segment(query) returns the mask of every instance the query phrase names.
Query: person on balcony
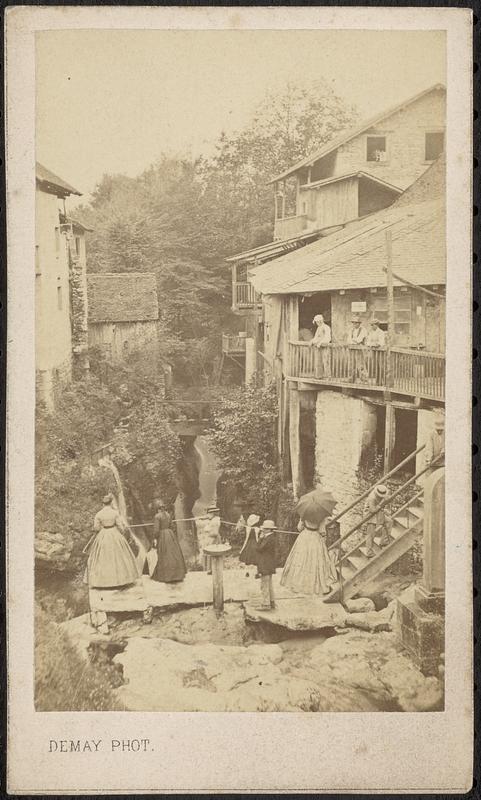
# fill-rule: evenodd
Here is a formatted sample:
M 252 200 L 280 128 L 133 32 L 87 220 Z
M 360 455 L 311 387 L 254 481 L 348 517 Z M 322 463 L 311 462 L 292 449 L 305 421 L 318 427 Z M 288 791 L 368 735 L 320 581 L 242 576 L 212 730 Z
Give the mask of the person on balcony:
M 437 468 L 444 465 L 445 443 L 445 423 L 444 414 L 437 412 L 434 418 L 434 427 L 429 436 L 426 442 L 425 453 L 425 462 L 427 467 L 432 467 L 427 471 L 426 476 L 428 476 Z
M 310 341 L 310 345 L 316 347 L 320 352 L 320 364 L 318 360 L 316 366 L 316 377 L 321 378 L 330 377 L 330 353 L 329 346 L 331 342 L 331 328 L 324 322 L 324 318 L 322 314 L 318 314 L 313 319 L 313 323 L 317 326 L 314 336 Z
M 362 324 L 360 316 L 354 316 L 351 321 L 352 325 L 349 340 L 349 344 L 360 348 L 366 345 L 368 334 L 366 329 Z M 351 351 L 353 359 L 352 364 L 352 378 L 354 382 L 359 381 L 364 381 L 367 377 L 367 361 L 365 352 L 361 351 Z
M 369 351 L 367 354 L 369 382 L 378 385 L 383 385 L 385 380 L 385 366 L 382 360 L 383 356 L 376 356 L 374 351 L 383 349 L 385 346 L 385 332 L 379 327 L 379 320 L 374 318 L 370 324 L 366 340 L 366 345 Z
M 375 556 L 375 552 L 373 547 L 375 534 L 380 535 L 379 547 L 385 548 L 390 542 L 389 534 L 392 524 L 390 516 L 386 513 L 385 508 L 377 508 L 389 497 L 387 487 L 382 484 L 378 484 L 370 493 L 367 498 L 365 511 L 367 515 L 376 512 L 367 523 L 366 530 L 366 554 L 367 558 L 371 558 Z

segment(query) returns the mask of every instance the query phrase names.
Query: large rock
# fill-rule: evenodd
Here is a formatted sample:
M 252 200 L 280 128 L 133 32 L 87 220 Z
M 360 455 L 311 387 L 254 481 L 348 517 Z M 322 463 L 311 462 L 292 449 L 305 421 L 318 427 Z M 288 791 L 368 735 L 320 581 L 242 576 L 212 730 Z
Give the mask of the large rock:
M 276 601 L 276 608 L 271 610 L 262 610 L 257 605 L 250 603 L 245 606 L 246 619 L 252 622 L 266 622 L 294 631 L 321 630 L 325 628 L 332 628 L 343 624 L 347 614 L 341 604 L 335 603 L 330 604 L 315 596 L 302 597 L 285 599 Z
M 59 532 L 53 533 L 46 531 L 35 531 L 34 545 L 35 559 L 45 565 L 60 571 L 66 570 L 73 548 L 73 541 Z
M 348 612 L 353 613 L 360 613 L 375 611 L 375 604 L 370 598 L 366 597 L 359 598 L 349 599 L 345 601 L 345 606 Z

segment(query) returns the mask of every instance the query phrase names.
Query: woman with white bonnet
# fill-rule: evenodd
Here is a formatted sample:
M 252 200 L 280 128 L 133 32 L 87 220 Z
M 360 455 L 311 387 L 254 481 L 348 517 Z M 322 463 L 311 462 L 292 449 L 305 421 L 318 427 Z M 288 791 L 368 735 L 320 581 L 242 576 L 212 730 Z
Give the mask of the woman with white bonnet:
M 257 544 L 259 537 L 259 527 L 256 527 L 260 520 L 259 514 L 252 514 L 247 518 L 245 533 L 245 539 L 239 554 L 239 560 L 247 566 L 252 565 L 257 567 Z M 250 573 L 246 573 L 247 577 Z

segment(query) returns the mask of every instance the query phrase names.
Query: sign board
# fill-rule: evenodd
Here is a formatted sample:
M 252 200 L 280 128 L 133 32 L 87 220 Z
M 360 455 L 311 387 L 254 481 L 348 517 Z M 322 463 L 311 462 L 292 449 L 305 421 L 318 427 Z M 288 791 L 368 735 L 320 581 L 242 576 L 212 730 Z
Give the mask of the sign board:
M 366 301 L 355 301 L 351 302 L 351 312 L 356 313 L 354 312 L 361 313 L 366 312 L 367 308 L 366 303 Z

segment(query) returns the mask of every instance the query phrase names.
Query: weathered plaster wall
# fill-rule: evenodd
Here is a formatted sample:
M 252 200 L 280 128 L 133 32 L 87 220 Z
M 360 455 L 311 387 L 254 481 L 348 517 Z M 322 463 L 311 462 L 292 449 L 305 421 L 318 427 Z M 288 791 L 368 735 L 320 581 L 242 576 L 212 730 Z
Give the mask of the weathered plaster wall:
M 364 449 L 370 446 L 376 430 L 376 414 L 374 406 L 360 399 L 329 390 L 322 390 L 317 393 L 316 412 L 316 448 L 315 459 L 317 479 L 324 489 L 332 492 L 338 501 L 339 510 L 359 494 L 357 478 L 357 473 Z
M 158 336 L 157 321 L 147 321 L 144 322 L 90 323 L 88 329 L 89 347 L 100 347 L 113 362 L 121 360 L 131 353 L 155 344 Z

